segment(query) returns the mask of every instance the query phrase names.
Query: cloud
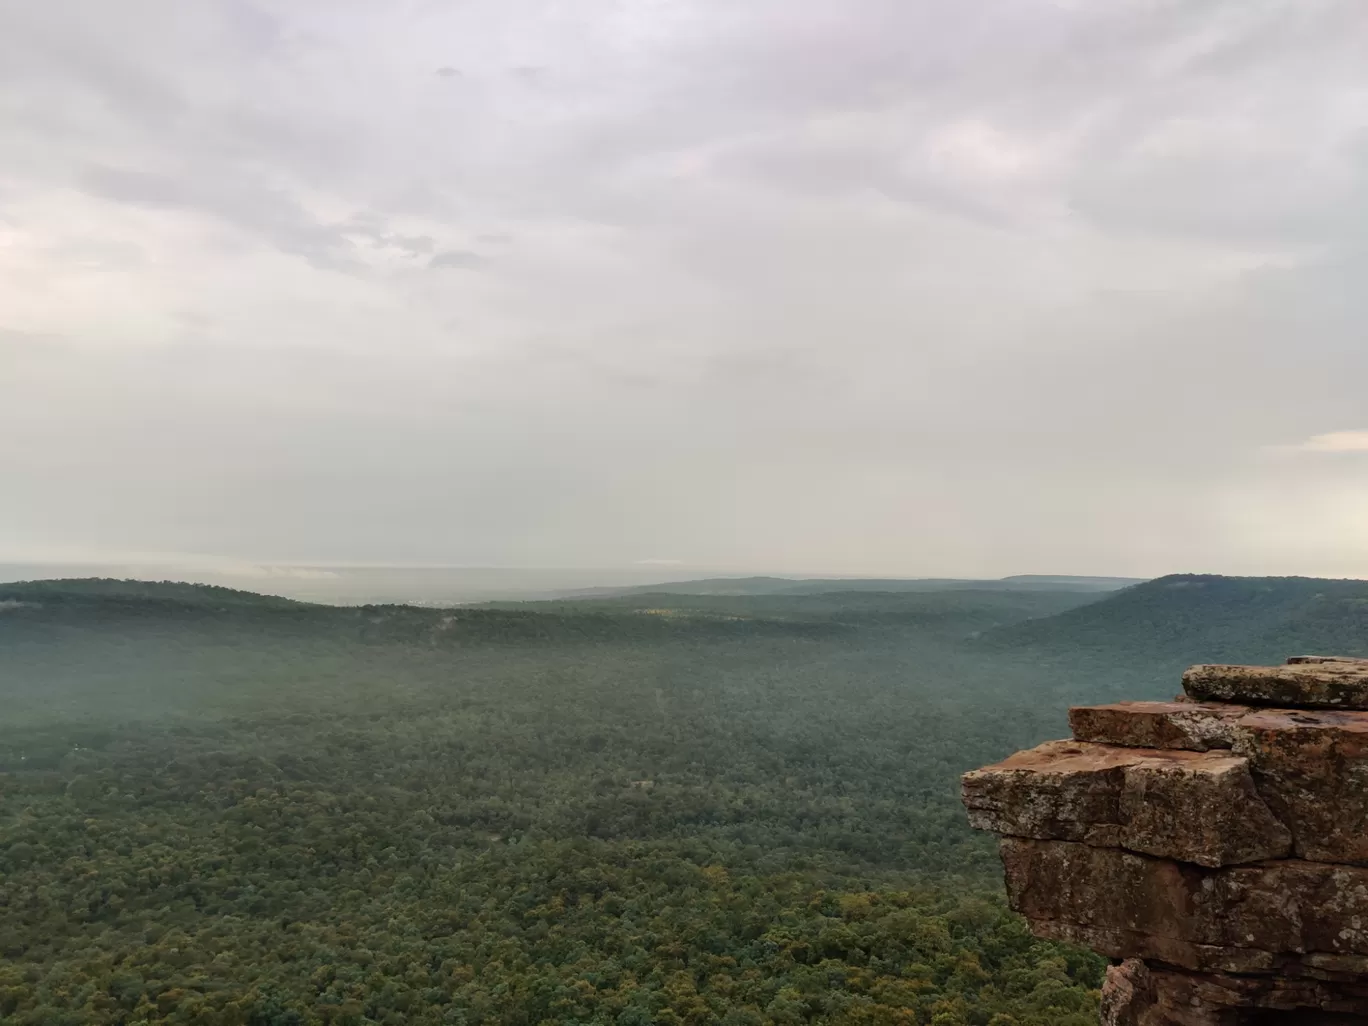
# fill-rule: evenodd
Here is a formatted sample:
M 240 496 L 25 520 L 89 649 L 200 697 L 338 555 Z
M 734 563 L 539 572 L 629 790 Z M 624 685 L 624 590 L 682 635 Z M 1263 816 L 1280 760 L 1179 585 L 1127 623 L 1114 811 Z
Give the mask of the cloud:
M 258 578 L 307 580 L 327 580 L 339 578 L 339 574 L 334 571 L 310 567 L 268 566 L 245 564 L 218 564 L 210 568 L 225 575 Z
M 428 267 L 435 269 L 477 269 L 484 266 L 489 261 L 484 256 L 470 251 L 460 250 L 448 250 L 435 255 L 429 260 Z
M 9 549 L 198 552 L 251 567 L 368 562 L 630 566 L 641 552 L 669 552 L 694 568 L 875 574 L 1154 573 L 1180 568 L 1295 571 L 1309 550 L 1288 539 L 1315 533 L 1315 568 L 1368 574 L 1352 461 L 1260 458 L 1259 445 L 1304 438 L 1297 452 L 1360 452 L 1359 432 L 1317 433 L 1362 422 L 1368 177 L 1368 9 L 1359 0 L 1064 3 L 1054 0 L 870 0 L 636 5 L 587 0 L 570 12 L 538 0 L 335 7 L 267 0 L 180 5 L 174 19 L 152 0 L 0 5 L 1 201 L 0 462 L 8 476 L 0 532 Z M 1238 510 L 1291 482 L 1334 503 L 1331 517 L 1280 504 L 1275 524 L 1246 524 Z
M 415 236 L 405 236 L 393 234 L 380 237 L 382 242 L 404 251 L 409 256 L 418 256 L 432 253 L 436 243 L 432 237 L 427 235 Z
M 342 225 L 321 222 L 285 189 L 259 181 L 255 175 L 226 176 L 219 173 L 201 175 L 192 170 L 176 174 L 138 170 L 92 164 L 84 168 L 78 179 L 89 193 L 109 201 L 151 208 L 180 209 L 215 218 L 260 237 L 283 252 L 302 257 L 323 270 L 358 266 L 350 251 L 354 248 Z
M 1304 442 L 1289 448 L 1294 451 L 1314 453 L 1368 453 L 1368 430 L 1346 430 L 1315 435 Z
M 428 234 L 408 235 L 390 231 L 384 218 L 371 212 L 358 212 L 351 217 L 343 227 L 344 233 L 350 238 L 361 238 L 377 249 L 394 249 L 409 257 L 416 257 L 433 253 L 437 241 Z

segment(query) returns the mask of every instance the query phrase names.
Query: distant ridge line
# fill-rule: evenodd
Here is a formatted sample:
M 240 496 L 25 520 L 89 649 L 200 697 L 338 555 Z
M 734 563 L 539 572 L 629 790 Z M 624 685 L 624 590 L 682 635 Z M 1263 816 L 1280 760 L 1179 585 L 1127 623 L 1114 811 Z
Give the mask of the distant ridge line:
M 1144 578 L 1059 575 L 1028 575 L 990 579 L 950 578 L 899 578 L 819 577 L 793 578 L 772 576 L 730 577 L 715 577 L 654 584 L 580 589 L 565 593 L 566 598 L 603 598 L 650 594 L 739 595 L 796 595 L 841 592 L 916 592 L 982 590 L 1061 590 L 1105 593 L 1144 583 Z
M 1355 656 L 1368 655 L 1368 580 L 1300 577 L 1233 577 L 1205 574 L 1173 574 L 1103 595 L 1098 600 L 1054 615 L 1003 626 L 984 633 L 981 641 L 988 647 L 1062 656 L 1095 653 L 1119 665 L 1128 661 L 1161 658 L 1179 666 L 1200 662 L 1279 662 L 1288 651 L 1333 651 Z

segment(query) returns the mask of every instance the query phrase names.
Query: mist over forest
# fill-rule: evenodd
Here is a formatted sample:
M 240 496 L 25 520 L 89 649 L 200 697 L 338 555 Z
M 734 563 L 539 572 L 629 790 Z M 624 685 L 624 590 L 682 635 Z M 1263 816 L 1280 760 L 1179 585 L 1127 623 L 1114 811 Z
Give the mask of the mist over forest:
M 884 1024 L 1075 1026 L 1095 1022 L 1103 962 L 1089 953 L 1033 939 L 1002 902 L 994 844 L 968 830 L 956 791 L 959 773 L 1064 732 L 1068 704 L 1172 695 L 1182 666 L 1207 658 L 1273 658 L 1309 648 L 1365 655 L 1368 582 L 1178 576 L 1121 588 L 1004 585 L 875 591 L 788 582 L 626 589 L 604 597 L 437 608 L 407 605 L 325 606 L 212 586 L 91 579 L 0 584 L 0 1017 L 19 1025 L 158 1022 L 282 1026 L 307 1023 Z

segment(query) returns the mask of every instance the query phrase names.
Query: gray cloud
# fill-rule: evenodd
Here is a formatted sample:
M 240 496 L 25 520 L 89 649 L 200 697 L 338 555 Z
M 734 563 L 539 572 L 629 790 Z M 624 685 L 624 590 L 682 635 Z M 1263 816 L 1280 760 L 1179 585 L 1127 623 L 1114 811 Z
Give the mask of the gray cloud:
M 434 255 L 429 261 L 428 266 L 434 269 L 473 269 L 481 267 L 487 263 L 487 259 L 479 254 L 471 251 L 449 250 Z
M 413 257 L 432 253 L 436 242 L 431 236 L 425 235 L 416 236 L 388 235 L 382 237 L 381 241 L 386 244 L 392 245 Z
M 326 225 L 313 218 L 289 194 L 246 179 L 215 178 L 201 179 L 192 173 L 175 176 L 94 165 L 86 169 L 79 179 L 88 191 L 104 199 L 132 205 L 182 209 L 224 219 L 238 227 L 259 234 L 283 252 L 304 258 L 319 268 L 332 269 L 349 265 L 348 251 L 352 245 L 339 227 Z
M 591 0 L 571 13 L 547 0 L 412 7 L 218 0 L 177 9 L 149 0 L 89 3 L 0 7 L 0 275 L 0 465 L 11 488 L 0 518 L 1 559 L 61 552 L 196 552 L 245 561 L 366 560 L 624 566 L 665 553 L 696 567 L 876 573 L 1265 571 L 1368 574 L 1368 476 L 1352 445 L 1366 429 L 1362 226 L 1368 213 L 1368 9 L 1353 0 L 1074 3 L 1067 0 L 944 2 L 774 0 L 645 8 Z

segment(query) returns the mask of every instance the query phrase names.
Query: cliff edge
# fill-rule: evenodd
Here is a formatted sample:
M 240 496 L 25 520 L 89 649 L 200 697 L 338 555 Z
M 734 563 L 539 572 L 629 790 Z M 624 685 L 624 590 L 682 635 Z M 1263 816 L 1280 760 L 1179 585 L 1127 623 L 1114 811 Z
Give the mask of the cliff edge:
M 1104 1026 L 1344 1026 L 1368 1023 L 1368 660 L 1303 655 L 1276 667 L 1196 665 L 1183 676 L 1184 695 L 1172 702 L 1129 702 L 1071 709 L 1072 740 L 1051 742 L 963 776 L 963 797 L 972 826 L 999 834 L 1008 897 L 1038 936 L 1084 945 L 1114 960 L 1102 997 Z

